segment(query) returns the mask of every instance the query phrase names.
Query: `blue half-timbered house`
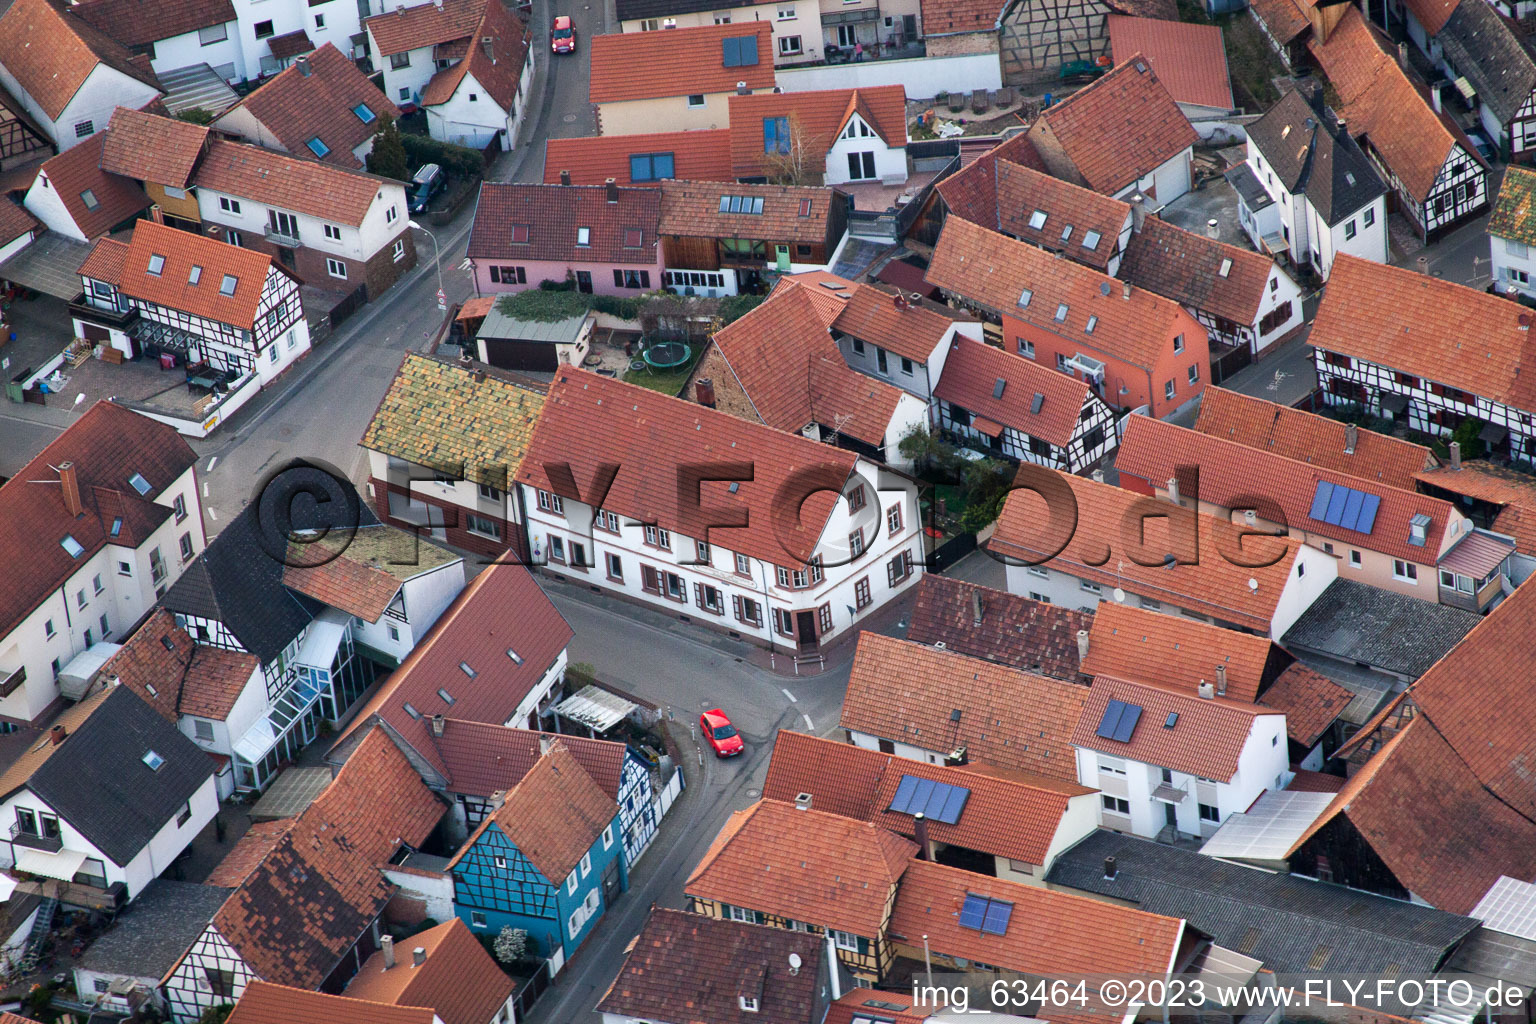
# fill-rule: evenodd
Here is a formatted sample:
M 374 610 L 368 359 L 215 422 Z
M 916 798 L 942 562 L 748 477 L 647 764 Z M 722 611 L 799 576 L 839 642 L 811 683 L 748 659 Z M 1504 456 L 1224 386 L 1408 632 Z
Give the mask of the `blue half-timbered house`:
M 453 877 L 456 914 L 478 934 L 496 935 L 505 926 L 527 930 L 531 946 L 558 971 L 588 936 L 612 900 L 628 887 L 619 806 L 587 773 L 562 742 L 555 742 L 476 830 L 448 866 Z

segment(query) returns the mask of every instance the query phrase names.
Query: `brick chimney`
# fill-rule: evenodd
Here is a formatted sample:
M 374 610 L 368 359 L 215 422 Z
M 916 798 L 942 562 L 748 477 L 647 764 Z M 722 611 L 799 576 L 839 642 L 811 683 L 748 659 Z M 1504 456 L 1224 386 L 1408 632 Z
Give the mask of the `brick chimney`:
M 609 177 L 605 181 L 607 203 L 617 203 L 619 200 L 619 191 L 615 178 Z
M 65 740 L 67 733 L 65 726 L 61 725 L 54 725 L 50 731 L 51 746 L 57 746 Z
M 393 968 L 396 964 L 394 949 L 394 941 L 392 936 L 385 934 L 381 938 L 381 950 L 383 962 L 385 970 Z
M 716 396 L 711 378 L 698 378 L 695 382 L 695 400 L 702 406 L 713 408 L 716 406 Z
M 1348 422 L 1345 426 L 1345 454 L 1353 454 L 1358 444 L 1358 425 Z
M 1454 441 L 1449 444 L 1450 468 L 1454 471 L 1458 471 L 1462 468 L 1461 459 L 1462 455 L 1461 450 L 1461 446 L 1459 442 Z
M 1089 653 L 1090 641 L 1090 632 L 1086 629 L 1079 629 L 1076 634 L 1077 647 L 1080 663 L 1086 659 Z
M 1146 218 L 1146 210 L 1145 197 L 1138 192 L 1130 197 L 1129 202 L 1131 208 L 1133 231 L 1138 233 L 1142 231 Z
M 64 503 L 70 515 L 77 517 L 82 514 L 83 509 L 75 467 L 72 461 L 66 461 L 59 466 L 60 481 L 62 488 Z
M 1129 300 L 1131 296 L 1132 286 L 1129 281 L 1122 282 L 1122 295 L 1123 299 Z
M 915 839 L 919 848 L 917 854 L 919 859 L 928 860 L 932 859 L 927 821 L 924 813 L 920 812 L 914 815 L 914 829 Z
M 1104 878 L 1107 880 L 1114 880 L 1117 875 L 1117 868 L 1116 859 L 1113 855 L 1104 857 Z
M 151 220 L 158 224 L 162 225 L 165 223 L 163 211 L 159 203 L 154 203 L 149 208 L 149 215 Z
M 443 737 L 445 722 L 445 718 L 441 713 L 432 715 L 431 724 L 431 731 L 433 736 L 439 738 Z
M 1223 664 L 1218 664 L 1215 669 L 1216 685 L 1216 694 L 1219 696 L 1225 696 L 1227 691 L 1227 667 Z
M 495 57 L 493 46 L 493 38 L 489 36 L 483 36 L 481 39 L 481 46 L 486 58 L 491 60 L 494 65 Z
M 807 811 L 812 808 L 813 798 L 811 794 L 807 793 L 800 793 L 796 795 L 794 802 L 796 810 Z
M 569 186 L 572 182 L 571 174 L 568 169 L 562 169 L 559 176 L 561 185 Z

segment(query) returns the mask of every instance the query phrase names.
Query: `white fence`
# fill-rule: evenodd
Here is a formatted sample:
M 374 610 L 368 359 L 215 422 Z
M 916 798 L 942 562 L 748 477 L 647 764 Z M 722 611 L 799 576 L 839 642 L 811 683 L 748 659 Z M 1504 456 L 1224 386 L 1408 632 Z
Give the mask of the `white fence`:
M 787 67 L 776 70 L 776 81 L 785 92 L 859 88 L 887 85 L 903 85 L 908 99 L 929 99 L 941 92 L 953 93 L 1000 89 L 1002 85 L 1000 57 L 995 53 L 889 59 L 800 68 Z
M 174 427 L 180 434 L 191 437 L 205 438 L 230 416 L 262 390 L 259 375 L 250 373 L 216 403 L 207 408 L 200 420 L 193 420 L 169 413 L 143 403 L 133 402 L 124 403 L 137 412 L 147 417 Z

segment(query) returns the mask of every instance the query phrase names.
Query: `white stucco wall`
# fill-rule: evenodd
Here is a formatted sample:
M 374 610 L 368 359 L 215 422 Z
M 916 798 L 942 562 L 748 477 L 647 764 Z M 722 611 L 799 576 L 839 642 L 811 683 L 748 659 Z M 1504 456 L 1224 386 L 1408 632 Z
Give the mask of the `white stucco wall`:
M 909 99 L 929 99 L 941 92 L 969 92 L 981 89 L 998 90 L 1003 85 L 999 53 L 984 53 L 856 62 L 803 68 L 786 66 L 778 71 L 778 82 L 786 92 L 875 87 L 883 85 L 903 85 Z M 801 34 L 807 45 L 821 45 L 821 31 L 819 27 Z

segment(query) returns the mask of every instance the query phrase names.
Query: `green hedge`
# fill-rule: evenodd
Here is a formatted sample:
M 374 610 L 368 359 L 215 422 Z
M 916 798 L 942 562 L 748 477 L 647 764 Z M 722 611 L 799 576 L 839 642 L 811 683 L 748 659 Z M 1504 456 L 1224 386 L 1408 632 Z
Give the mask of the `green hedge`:
M 471 176 L 483 174 L 485 165 L 484 156 L 479 150 L 443 142 L 424 136 L 402 133 L 401 141 L 412 170 L 426 163 L 438 163 L 450 176 Z
M 593 310 L 631 321 L 639 316 L 641 303 L 634 299 L 582 293 L 559 287 L 557 283 L 545 281 L 539 287 L 499 298 L 496 306 L 503 314 L 520 320 L 536 322 L 558 322 Z

